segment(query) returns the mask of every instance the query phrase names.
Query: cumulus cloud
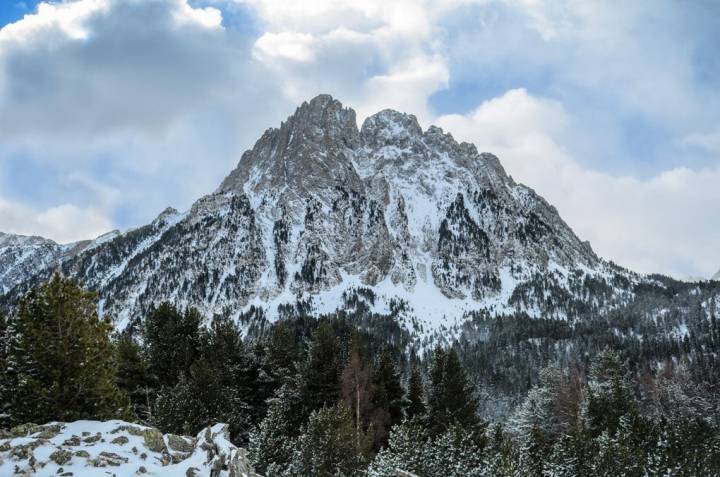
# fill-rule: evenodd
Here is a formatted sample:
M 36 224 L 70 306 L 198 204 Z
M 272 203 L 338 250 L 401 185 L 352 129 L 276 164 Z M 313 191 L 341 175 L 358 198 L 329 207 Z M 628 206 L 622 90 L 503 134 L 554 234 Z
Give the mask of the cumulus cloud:
M 82 207 L 72 204 L 63 204 L 43 210 L 36 210 L 21 204 L 0 200 L 0 222 L 3 232 L 12 233 L 23 235 L 51 237 L 60 243 L 68 243 L 96 237 L 112 229 L 112 223 L 102 210 L 92 207 Z
M 445 58 L 440 54 L 433 24 L 433 10 L 423 2 L 402 0 L 391 2 L 372 0 L 363 2 L 343 1 L 288 2 L 278 0 L 252 1 L 240 2 L 252 6 L 266 32 L 254 43 L 255 57 L 282 78 L 284 91 L 289 100 L 298 103 L 320 92 L 328 92 L 355 106 L 361 118 L 384 108 L 412 111 L 424 120 L 431 117 L 427 107 L 427 99 L 431 94 L 447 85 L 449 73 Z
M 71 195 L 73 204 L 102 204 L 102 213 L 123 228 L 148 221 L 168 205 L 184 208 L 200 195 L 212 191 L 235 164 L 241 153 L 266 127 L 282 118 L 293 107 L 279 92 L 281 83 L 251 56 L 254 38 L 246 32 L 225 30 L 219 9 L 193 7 L 185 0 L 80 0 L 39 4 L 35 12 L 0 30 L 0 197 L 38 211 L 59 207 Z M 109 203 L 100 197 L 101 189 L 122 191 L 122 201 Z M 68 186 L 67 179 L 80 171 L 92 180 Z M 44 235 L 60 240 L 66 236 L 50 224 Z M 13 223 L 0 221 L 0 230 L 14 227 Z M 48 189 L 37 190 L 35 184 L 44 184 Z
M 368 0 L 361 2 L 349 0 L 76 0 L 42 2 L 33 13 L 0 30 L 0 230 L 42 234 L 64 242 L 110 229 L 144 224 L 168 204 L 183 209 L 199 196 L 212 190 L 266 127 L 277 125 L 297 104 L 319 93 L 330 93 L 356 109 L 360 119 L 386 107 L 414 113 L 424 125 L 436 122 L 454 134 L 498 155 L 511 174 L 549 199 L 584 240 L 589 239 L 599 253 L 637 270 L 708 276 L 720 265 L 717 195 L 720 115 L 720 63 L 710 61 L 720 38 L 712 22 L 720 8 L 708 2 L 688 7 L 671 2 L 637 1 L 613 9 L 602 3 L 534 0 Z

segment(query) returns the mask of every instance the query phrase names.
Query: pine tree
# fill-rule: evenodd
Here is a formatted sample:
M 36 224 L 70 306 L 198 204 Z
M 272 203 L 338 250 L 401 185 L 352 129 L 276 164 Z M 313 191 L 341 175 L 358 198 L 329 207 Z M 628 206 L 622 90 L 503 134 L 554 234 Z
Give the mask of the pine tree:
M 9 324 L 4 314 L 0 310 L 0 428 L 8 427 L 10 423 L 10 414 L 11 391 L 12 389 L 7 371 L 7 358 L 8 338 L 9 334 L 8 329 Z
M 47 422 L 53 420 L 70 421 L 80 419 L 103 419 L 129 417 L 131 412 L 128 397 L 117 387 L 115 355 L 110 337 L 112 325 L 109 319 L 97 315 L 97 298 L 95 294 L 84 290 L 73 281 L 65 279 L 56 274 L 48 282 L 33 289 L 20 301 L 17 313 L 12 319 L 8 361 L 12 371 L 8 374 L 13 387 L 10 409 L 14 422 Z
M 372 438 L 371 434 L 362 432 L 358 434 L 352 419 L 351 411 L 342 404 L 329 407 L 325 407 L 312 413 L 302 434 L 299 438 L 289 473 L 294 476 L 306 476 L 310 475 L 319 477 L 344 476 L 358 475 L 367 465 Z
M 522 446 L 520 450 L 520 461 L 519 466 L 522 477 L 543 477 L 544 473 L 546 459 L 548 454 L 546 437 L 543 433 L 538 425 L 534 425 L 529 433 L 525 438 Z
M 472 432 L 466 430 L 459 426 L 453 425 L 447 431 L 436 438 L 426 452 L 428 456 L 425 473 L 423 475 L 435 477 L 480 477 L 488 465 L 485 459 L 483 446 L 479 443 L 476 435 Z
M 434 435 L 438 435 L 450 428 L 451 425 L 456 424 L 466 429 L 477 429 L 480 423 L 477 413 L 478 404 L 472 388 L 469 384 L 456 351 L 452 349 L 447 353 L 438 347 L 435 352 L 430 372 L 431 383 L 428 404 L 428 418 L 431 431 Z
M 417 420 L 407 421 L 393 428 L 390 432 L 388 446 L 384 448 L 378 453 L 368 469 L 368 477 L 396 477 L 396 468 L 418 475 L 426 476 L 429 456 L 426 445 L 429 440 L 427 429 Z
M 447 355 L 444 349 L 438 346 L 433 353 L 429 371 L 429 385 L 427 403 L 427 413 L 426 417 L 428 425 L 433 435 L 437 435 L 444 431 L 449 423 L 449 419 L 445 405 L 445 387 L 444 380 Z
M 424 387 L 420 370 L 418 366 L 414 365 L 411 369 L 410 375 L 408 381 L 408 387 L 407 396 L 405 400 L 405 415 L 408 419 L 419 418 L 425 415 L 426 411 L 426 407 L 424 401 Z
M 288 385 L 284 385 L 270 401 L 266 416 L 251 434 L 249 439 L 248 456 L 257 472 L 268 477 L 280 476 L 288 468 L 292 459 L 296 433 L 299 428 L 297 421 L 297 410 L 300 406 L 301 400 L 299 393 Z
M 302 391 L 306 417 L 311 412 L 324 406 L 333 405 L 338 402 L 340 389 L 340 353 L 339 344 L 332 327 L 329 323 L 323 322 L 314 333 L 309 348 L 308 357 L 303 365 L 302 374 Z
M 299 357 L 298 346 L 292 329 L 288 323 L 283 320 L 274 324 L 266 347 L 265 358 L 266 370 L 273 375 L 277 381 L 279 385 L 286 384 L 295 374 L 297 370 L 296 364 Z
M 190 307 L 182 312 L 169 303 L 163 303 L 151 311 L 145 322 L 144 333 L 144 341 L 148 358 L 149 369 L 159 386 L 174 386 L 178 381 L 181 375 L 188 372 L 189 368 L 199 355 L 200 337 L 200 325 L 202 321 L 202 317 L 196 309 Z
M 373 386 L 373 395 L 372 402 L 377 409 L 381 409 L 387 417 L 386 422 L 383 422 L 383 428 L 388 430 L 393 426 L 398 424 L 402 421 L 403 415 L 403 390 L 399 373 L 388 350 L 384 349 L 379 358 L 376 365 L 373 370 L 372 380 Z M 381 436 L 383 442 L 385 435 Z
M 617 352 L 610 350 L 605 350 L 594 359 L 590 369 L 587 399 L 585 411 L 589 429 L 595 436 L 606 430 L 614 437 L 621 417 L 634 409 L 634 404 L 628 370 Z
M 117 384 L 128 396 L 133 406 L 135 415 L 144 419 L 149 417 L 151 402 L 155 396 L 150 390 L 154 385 L 141 347 L 129 333 L 121 333 L 117 338 L 115 346 L 117 367 L 116 380 Z
M 218 422 L 226 422 L 232 426 L 241 425 L 245 423 L 229 422 L 228 416 L 223 416 L 219 407 L 220 401 L 233 401 L 232 396 L 224 395 L 218 375 L 205 359 L 199 359 L 191 365 L 188 375 L 182 374 L 176 386 L 161 388 L 153 408 L 151 423 L 165 432 L 186 435 L 194 435 L 205 427 Z

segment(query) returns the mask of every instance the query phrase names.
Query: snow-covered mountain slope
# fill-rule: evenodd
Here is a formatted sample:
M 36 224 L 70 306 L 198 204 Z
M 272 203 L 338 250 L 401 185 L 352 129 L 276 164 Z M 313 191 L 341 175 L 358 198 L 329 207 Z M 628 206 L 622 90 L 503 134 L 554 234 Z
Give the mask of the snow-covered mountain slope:
M 639 277 L 597 257 L 587 242 L 581 242 L 552 206 L 525 185 L 514 183 L 493 154 L 479 153 L 472 144 L 459 143 L 436 126 L 423 131 L 414 116 L 386 110 L 369 117 L 358 130 L 354 111 L 325 94 L 301 105 L 278 129 L 268 129 L 214 193 L 200 199 L 183 215 L 169 208 L 149 225 L 88 245 L 79 253 L 59 257 L 63 273 L 78 278 L 100 294 L 103 310 L 115 316 L 119 327 L 144 314 L 152 304 L 165 300 L 196 306 L 208 315 L 224 312 L 238 314 L 254 305 L 274 317 L 281 305 L 307 301 L 316 313 L 330 312 L 342 305 L 344 291 L 365 287 L 374 291 L 373 310 L 388 313 L 401 302 L 403 310 L 435 326 L 459 319 L 467 312 L 486 309 L 493 313 L 524 311 L 534 316 L 571 317 L 583 312 L 602 311 L 629 297 Z M 31 284 L 47 276 L 51 267 L 38 263 L 38 273 L 7 294 L 17 296 Z
M 0 431 L 0 475 L 82 477 L 113 475 L 119 477 L 129 477 L 143 474 L 184 477 L 256 477 L 243 451 L 230 443 L 226 425 L 219 424 L 206 428 L 195 437 L 187 437 L 160 433 L 157 429 L 115 420 L 111 421 L 77 421 L 69 423 L 53 423 L 42 425 L 29 424 L 18 426 L 8 431 Z
M 113 232 L 104 235 L 93 241 L 84 241 L 61 245 L 51 240 L 36 236 L 27 236 L 8 234 L 0 232 L 0 295 L 21 284 L 40 271 L 56 267 L 63 261 L 101 241 L 114 237 L 119 232 Z

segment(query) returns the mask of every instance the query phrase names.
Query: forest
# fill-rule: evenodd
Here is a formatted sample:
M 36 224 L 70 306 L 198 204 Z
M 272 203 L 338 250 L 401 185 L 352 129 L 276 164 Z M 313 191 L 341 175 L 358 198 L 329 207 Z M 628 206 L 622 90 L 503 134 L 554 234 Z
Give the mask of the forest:
M 0 318 L 0 429 L 27 422 L 122 419 L 149 424 L 165 432 L 192 435 L 210 423 L 229 423 L 233 442 L 246 448 L 256 471 L 265 476 L 393 476 L 398 469 L 420 476 L 720 476 L 720 370 L 717 364 L 720 330 L 715 314 L 714 285 L 694 288 L 671 280 L 651 289 L 638 290 L 638 299 L 603 316 L 586 316 L 568 320 L 532 319 L 521 314 L 495 317 L 480 313 L 468 316 L 461 327 L 420 341 L 391 315 L 375 315 L 363 306 L 373 292 L 361 289 L 345 297 L 347 308 L 330 315 L 313 316 L 303 302 L 283 310 L 280 319 L 270 323 L 257 308 L 233 318 L 228 314 L 206 318 L 198 310 L 162 303 L 136 318 L 126 330 L 116 331 L 111 317 L 98 316 L 98 296 L 75 282 L 57 275 L 30 291 L 15 308 Z

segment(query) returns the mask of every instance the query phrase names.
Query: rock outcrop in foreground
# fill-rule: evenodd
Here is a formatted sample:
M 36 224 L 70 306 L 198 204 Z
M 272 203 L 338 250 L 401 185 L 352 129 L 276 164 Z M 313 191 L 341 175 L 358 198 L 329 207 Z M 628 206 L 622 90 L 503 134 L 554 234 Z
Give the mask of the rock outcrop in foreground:
M 228 439 L 227 425 L 217 424 L 202 431 L 195 437 L 191 437 L 163 434 L 157 429 L 117 420 L 103 422 L 97 421 L 78 421 L 70 423 L 52 423 L 44 425 L 27 424 L 8 430 L 0 430 L 0 476 L 59 476 L 66 477 L 159 475 L 173 477 L 259 477 L 252 469 L 246 457 L 245 450 L 234 446 Z

